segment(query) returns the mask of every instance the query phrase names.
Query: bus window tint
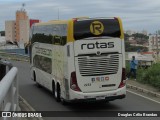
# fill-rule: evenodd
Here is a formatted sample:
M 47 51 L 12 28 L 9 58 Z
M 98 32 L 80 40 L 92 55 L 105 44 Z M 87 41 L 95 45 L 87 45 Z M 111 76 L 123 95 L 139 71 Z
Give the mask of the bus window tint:
M 120 30 L 120 26 L 118 20 L 119 19 L 96 19 L 92 20 L 87 20 L 75 21 L 74 24 L 74 36 L 75 40 L 76 40 L 92 37 L 105 37 L 103 36 L 112 37 L 116 37 L 120 38 L 121 34 Z M 96 31 L 98 32 L 100 33 L 96 33 Z
M 61 25 L 50 25 L 38 26 L 34 26 L 34 29 L 31 41 L 33 42 L 31 43 L 37 42 L 51 44 L 56 44 L 65 45 L 67 41 L 67 25 L 63 24 L 59 24 Z M 59 39 L 56 38 L 60 37 L 59 38 Z
M 33 63 L 35 67 L 40 69 L 41 70 L 51 74 L 52 70 L 51 66 L 52 68 L 52 62 L 51 58 L 46 57 L 38 55 L 35 55 L 33 59 Z

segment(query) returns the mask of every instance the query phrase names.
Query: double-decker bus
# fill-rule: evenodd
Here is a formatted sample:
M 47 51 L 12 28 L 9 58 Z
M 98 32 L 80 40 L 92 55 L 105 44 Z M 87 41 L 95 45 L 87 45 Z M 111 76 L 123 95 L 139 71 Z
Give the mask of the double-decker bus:
M 31 77 L 36 83 L 41 85 L 53 92 L 54 97 L 58 101 L 62 101 L 62 103 L 68 102 L 89 101 L 108 101 L 125 98 L 126 94 L 125 73 L 125 59 L 124 40 L 124 36 L 122 24 L 120 17 L 114 17 L 112 18 L 74 18 L 70 20 L 55 20 L 43 23 L 37 23 L 32 26 L 31 31 L 30 37 L 31 47 Z

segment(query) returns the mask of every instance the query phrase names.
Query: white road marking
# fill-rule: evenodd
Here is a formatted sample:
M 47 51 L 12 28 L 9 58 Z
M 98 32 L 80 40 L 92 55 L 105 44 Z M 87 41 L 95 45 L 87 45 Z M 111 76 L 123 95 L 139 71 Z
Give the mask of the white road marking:
M 148 97 L 144 96 L 134 92 L 127 90 L 127 92 L 131 93 L 144 98 L 157 103 L 160 104 L 160 102 L 152 99 Z

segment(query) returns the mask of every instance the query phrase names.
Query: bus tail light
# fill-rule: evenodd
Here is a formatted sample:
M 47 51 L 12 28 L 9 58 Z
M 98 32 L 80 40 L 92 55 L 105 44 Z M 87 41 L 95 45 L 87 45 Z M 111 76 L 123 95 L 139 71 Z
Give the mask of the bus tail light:
M 122 75 L 120 84 L 118 88 L 121 88 L 125 86 L 126 84 L 126 73 L 125 68 L 122 68 Z
M 77 22 L 78 20 L 78 18 L 73 18 L 73 22 Z
M 75 73 L 75 71 L 71 73 L 70 84 L 71 89 L 75 91 L 81 91 L 77 83 L 76 71 Z

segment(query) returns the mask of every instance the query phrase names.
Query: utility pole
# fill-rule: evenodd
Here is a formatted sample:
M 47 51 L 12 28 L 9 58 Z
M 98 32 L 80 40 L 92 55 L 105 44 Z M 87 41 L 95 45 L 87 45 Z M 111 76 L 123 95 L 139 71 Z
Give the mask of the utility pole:
M 156 48 L 157 60 L 160 60 L 158 59 L 159 55 L 159 50 L 158 39 L 157 30 L 156 33 Z
M 59 19 L 59 7 L 58 9 L 58 21 Z

